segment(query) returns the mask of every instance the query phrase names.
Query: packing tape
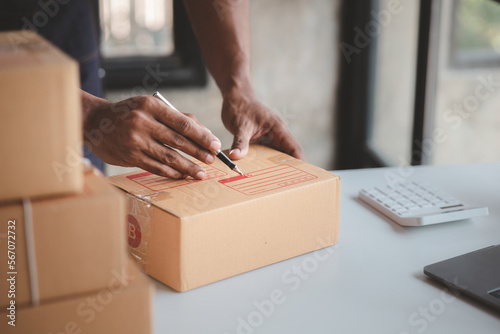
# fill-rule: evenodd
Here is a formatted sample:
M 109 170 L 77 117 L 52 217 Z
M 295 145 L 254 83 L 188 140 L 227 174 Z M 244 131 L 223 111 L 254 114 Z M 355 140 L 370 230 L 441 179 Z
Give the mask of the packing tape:
M 146 270 L 148 251 L 148 246 L 151 233 L 151 229 L 150 224 L 153 218 L 154 213 L 154 209 L 152 204 L 148 202 L 146 196 L 133 195 L 127 193 L 127 201 L 128 213 L 127 217 L 128 225 L 128 242 L 129 250 L 131 254 L 141 266 L 143 270 Z
M 29 274 L 30 285 L 32 304 L 35 306 L 39 305 L 40 300 L 39 295 L 38 277 L 36 257 L 35 246 L 34 232 L 33 223 L 32 204 L 29 198 L 23 198 L 23 209 L 24 221 L 26 244 L 28 262 Z

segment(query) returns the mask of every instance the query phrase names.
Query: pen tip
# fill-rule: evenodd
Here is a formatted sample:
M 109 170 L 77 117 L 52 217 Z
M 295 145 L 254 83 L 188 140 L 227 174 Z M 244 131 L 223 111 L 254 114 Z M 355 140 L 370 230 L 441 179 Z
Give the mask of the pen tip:
M 235 170 L 242 176 L 244 176 L 244 174 L 240 171 L 238 167 L 236 165 Z

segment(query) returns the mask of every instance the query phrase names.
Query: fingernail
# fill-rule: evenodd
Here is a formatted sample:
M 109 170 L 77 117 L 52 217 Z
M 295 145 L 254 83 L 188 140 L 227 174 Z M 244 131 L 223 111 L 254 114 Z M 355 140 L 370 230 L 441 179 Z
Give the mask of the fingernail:
M 196 174 L 196 179 L 200 179 L 200 180 L 204 178 L 205 178 L 206 175 L 204 171 L 201 171 Z
M 214 162 L 215 161 L 215 157 L 213 155 L 209 154 L 207 154 L 206 161 L 206 162 L 210 164 Z
M 216 140 L 215 140 L 211 142 L 210 146 L 210 150 L 215 151 L 219 150 L 221 148 L 221 144 L 220 141 Z
M 240 153 L 240 149 L 239 149 L 235 148 L 237 149 L 232 149 L 229 153 L 229 155 L 234 155 L 232 154 L 239 155 Z

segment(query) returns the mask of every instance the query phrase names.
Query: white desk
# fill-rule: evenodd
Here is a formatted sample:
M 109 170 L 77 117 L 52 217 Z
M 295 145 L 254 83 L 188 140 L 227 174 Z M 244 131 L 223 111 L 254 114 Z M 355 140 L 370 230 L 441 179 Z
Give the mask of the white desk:
M 406 228 L 400 227 L 361 203 L 356 197 L 360 188 L 380 185 L 389 171 L 398 175 L 398 169 L 369 169 L 338 172 L 342 179 L 342 189 L 339 244 L 316 253 L 323 261 L 318 261 L 312 253 L 301 256 L 184 293 L 177 293 L 157 282 L 154 315 L 155 333 L 202 333 L 207 334 L 260 333 L 309 333 L 313 334 L 328 333 L 495 333 L 500 333 L 500 315 L 467 298 L 444 294 L 445 288 L 426 278 L 421 271 L 425 265 L 500 242 L 500 163 L 487 164 L 425 167 L 414 168 L 412 178 L 426 180 L 472 205 L 487 205 L 491 216 L 440 225 Z M 274 289 L 284 293 L 268 318 L 259 312 L 254 303 L 269 299 Z M 308 278 L 302 279 L 290 272 L 293 265 L 305 266 L 311 271 Z M 247 322 L 249 317 L 254 327 L 239 327 L 239 316 Z M 287 282 L 294 276 L 293 283 Z

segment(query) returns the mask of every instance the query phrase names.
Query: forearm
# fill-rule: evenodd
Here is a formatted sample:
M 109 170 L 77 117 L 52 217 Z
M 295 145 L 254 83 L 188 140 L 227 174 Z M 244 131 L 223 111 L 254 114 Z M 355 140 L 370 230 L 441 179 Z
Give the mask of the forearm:
M 203 55 L 208 68 L 215 80 L 223 95 L 228 93 L 235 88 L 242 91 L 253 92 L 250 75 L 250 44 L 249 21 L 249 4 L 247 0 L 218 0 L 214 1 L 200 0 L 185 0 L 186 7 L 188 12 Z
M 95 96 L 86 92 L 83 90 L 81 90 L 82 113 L 82 119 L 83 127 L 85 128 L 88 124 L 88 122 L 91 116 L 92 112 L 96 110 L 99 106 L 107 102 L 107 101 L 101 98 Z
M 304 159 L 303 151 L 283 120 L 275 113 L 259 101 L 252 87 L 250 73 L 250 42 L 249 19 L 249 0 L 184 0 L 189 15 L 203 55 L 207 66 L 221 91 L 223 98 L 221 117 L 225 126 L 234 136 L 229 155 L 230 159 L 239 159 L 245 157 L 248 151 L 250 141 L 261 143 L 280 150 L 300 159 Z

